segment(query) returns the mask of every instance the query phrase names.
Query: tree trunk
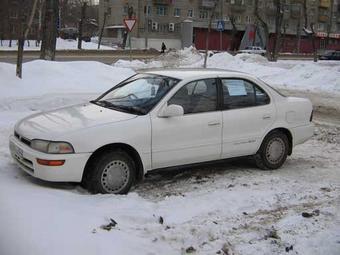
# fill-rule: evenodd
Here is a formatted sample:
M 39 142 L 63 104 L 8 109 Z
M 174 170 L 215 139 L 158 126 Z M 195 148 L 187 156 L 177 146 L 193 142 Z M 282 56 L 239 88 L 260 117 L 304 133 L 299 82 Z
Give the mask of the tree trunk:
M 42 30 L 42 41 L 40 58 L 43 59 L 50 60 L 54 60 L 55 58 L 56 44 L 57 30 L 57 26 L 58 10 L 59 10 L 58 5 L 59 1 L 57 0 L 46 0 L 45 2 L 44 15 L 44 20 Z
M 22 78 L 22 66 L 24 47 L 24 43 L 28 35 L 32 25 L 35 14 L 38 1 L 39 0 L 35 0 L 32 7 L 31 13 L 29 18 L 27 27 L 26 27 L 24 33 L 23 30 L 23 23 L 21 23 L 21 26 L 20 37 L 18 41 L 18 53 L 17 58 L 16 75 L 20 78 Z M 29 45 L 29 40 L 28 42 L 28 47 Z M 24 16 L 23 19 L 25 19 Z
M 280 0 L 275 0 L 274 2 L 276 6 L 276 10 L 275 29 L 275 35 L 276 33 L 274 40 L 273 50 L 271 58 L 271 60 L 276 62 L 278 58 L 278 54 L 280 46 L 281 38 L 281 31 L 282 27 L 283 13 L 282 6 Z
M 231 37 L 231 41 L 230 50 L 235 51 L 235 41 L 236 35 L 238 31 L 235 23 L 235 18 L 236 17 L 232 16 L 231 15 L 230 20 L 232 26 Z
M 86 6 L 87 6 L 86 2 L 84 2 L 81 8 L 81 16 L 79 24 L 79 28 L 78 45 L 78 49 L 81 50 L 82 48 L 83 31 L 83 26 L 86 14 Z
M 313 51 L 313 61 L 316 62 L 318 61 L 317 52 L 315 41 L 315 37 L 314 24 L 312 23 L 310 24 L 311 30 L 312 32 L 310 36 L 311 36 L 312 45 Z
M 267 24 L 264 20 L 259 13 L 258 6 L 258 0 L 255 0 L 254 7 L 254 14 L 255 18 L 259 21 L 260 24 L 263 28 L 266 40 L 266 56 L 269 61 L 270 59 L 269 43 L 270 37 L 269 28 Z
M 100 49 L 100 47 L 101 43 L 104 30 L 105 26 L 108 13 L 106 11 L 104 14 L 103 22 L 100 33 L 98 43 L 98 49 Z
M 330 3 L 331 4 L 330 8 L 330 12 L 329 19 L 327 27 L 327 35 L 325 43 L 325 48 L 327 49 L 328 44 L 329 46 L 330 35 L 332 28 L 333 12 L 334 0 L 331 0 Z
M 211 29 L 212 24 L 212 20 L 214 16 L 215 12 L 218 2 L 218 0 L 215 0 L 214 5 L 214 6 L 211 11 L 211 14 L 209 20 L 207 33 L 206 38 L 206 45 L 205 52 L 204 63 L 203 67 L 206 68 L 207 68 L 208 48 L 209 50 L 209 37 Z

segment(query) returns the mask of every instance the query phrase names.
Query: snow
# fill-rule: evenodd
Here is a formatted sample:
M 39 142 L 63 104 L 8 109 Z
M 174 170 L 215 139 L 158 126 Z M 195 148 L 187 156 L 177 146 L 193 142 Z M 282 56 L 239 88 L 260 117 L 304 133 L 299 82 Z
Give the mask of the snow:
M 77 50 L 78 48 L 78 40 L 65 39 L 57 38 L 57 42 L 56 47 L 57 50 Z M 94 42 L 97 40 L 93 37 L 91 42 L 88 42 L 82 41 L 82 49 L 87 50 L 97 50 L 98 44 L 98 43 Z M 17 41 L 15 40 L 12 41 L 12 47 L 9 47 L 9 40 L 4 40 L 3 42 L 3 46 L 0 46 L 0 51 L 5 50 L 16 51 L 18 47 L 17 46 Z M 27 41 L 26 41 L 24 46 L 24 50 L 31 50 L 35 51 L 40 50 L 40 46 L 36 46 L 36 41 L 34 40 L 30 40 L 30 45 L 29 47 Z M 101 44 L 100 50 L 113 50 L 118 49 L 115 47 L 110 47 L 102 45 Z
M 322 91 L 332 93 L 340 93 L 340 61 L 320 61 L 316 63 L 304 60 L 299 61 L 293 60 L 280 60 L 277 62 L 270 62 L 264 57 L 254 54 L 237 54 L 235 57 L 228 53 L 218 53 L 208 58 L 207 65 L 210 68 L 216 68 L 234 70 L 253 74 L 273 86 L 279 88 L 293 89 L 315 91 Z M 137 69 L 145 68 L 182 67 L 203 67 L 204 56 L 193 48 L 187 48 L 183 50 L 175 52 L 171 52 L 164 56 L 164 55 L 155 60 L 150 61 L 146 63 L 138 60 L 132 62 L 125 60 L 120 60 L 112 65 L 119 67 L 123 67 Z
M 138 185 L 127 195 L 90 195 L 77 184 L 44 182 L 31 177 L 19 169 L 11 159 L 8 149 L 8 136 L 12 133 L 15 122 L 23 117 L 36 112 L 92 99 L 134 73 L 129 64 L 135 67 L 164 66 L 194 66 L 202 63 L 202 56 L 192 49 L 172 53 L 171 59 L 164 56 L 150 63 L 118 61 L 114 67 L 95 62 L 51 62 L 38 60 L 23 64 L 23 80 L 15 78 L 15 65 L 0 62 L 0 254 L 8 255 L 79 254 L 186 254 L 186 249 L 192 246 L 198 254 L 213 254 L 228 249 L 236 254 L 288 254 L 285 248 L 293 247 L 289 254 L 319 254 L 338 255 L 340 250 L 340 145 L 340 128 L 319 126 L 313 139 L 297 147 L 282 168 L 276 171 L 260 171 L 246 160 L 239 160 L 226 163 L 178 171 L 151 174 L 144 182 Z M 291 78 L 288 87 L 321 91 L 325 88 L 306 84 L 316 84 L 327 68 L 335 68 L 326 85 L 329 91 L 338 92 L 338 64 L 334 64 L 286 61 L 272 65 L 258 56 L 239 55 L 235 57 L 223 52 L 209 58 L 209 67 L 216 67 L 245 69 L 258 74 L 266 80 L 275 78 L 279 87 L 284 85 L 277 76 L 284 78 L 283 69 L 296 78 Z M 110 218 L 119 223 L 111 231 L 103 230 L 101 226 L 110 223 Z M 320 210 L 319 215 L 304 219 L 300 213 Z M 161 216 L 165 220 L 162 225 L 159 220 Z M 270 234 L 275 230 L 278 238 Z

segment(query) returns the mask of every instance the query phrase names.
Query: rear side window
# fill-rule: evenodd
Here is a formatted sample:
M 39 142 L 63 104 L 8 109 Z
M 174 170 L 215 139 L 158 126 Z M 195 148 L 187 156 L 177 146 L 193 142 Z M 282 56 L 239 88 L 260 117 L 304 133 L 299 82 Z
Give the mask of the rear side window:
M 223 109 L 234 109 L 250 107 L 265 105 L 270 103 L 270 99 L 266 92 L 262 89 L 256 85 L 248 81 L 240 79 L 222 79 L 223 95 Z

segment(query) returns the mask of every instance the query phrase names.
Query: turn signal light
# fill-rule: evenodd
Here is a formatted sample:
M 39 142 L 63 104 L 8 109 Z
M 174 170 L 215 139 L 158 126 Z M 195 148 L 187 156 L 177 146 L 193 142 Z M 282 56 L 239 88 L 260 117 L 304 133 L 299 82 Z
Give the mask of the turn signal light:
M 48 166 L 60 166 L 64 165 L 65 161 L 66 160 L 49 160 L 41 159 L 37 159 L 37 163 L 41 165 Z

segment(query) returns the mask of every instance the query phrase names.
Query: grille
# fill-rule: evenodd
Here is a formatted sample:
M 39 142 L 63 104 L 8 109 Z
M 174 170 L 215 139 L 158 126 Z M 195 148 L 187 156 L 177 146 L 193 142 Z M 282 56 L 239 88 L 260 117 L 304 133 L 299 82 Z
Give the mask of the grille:
M 29 146 L 31 145 L 31 141 L 28 139 L 24 137 L 19 135 L 15 130 L 14 132 L 14 136 L 23 143 Z

